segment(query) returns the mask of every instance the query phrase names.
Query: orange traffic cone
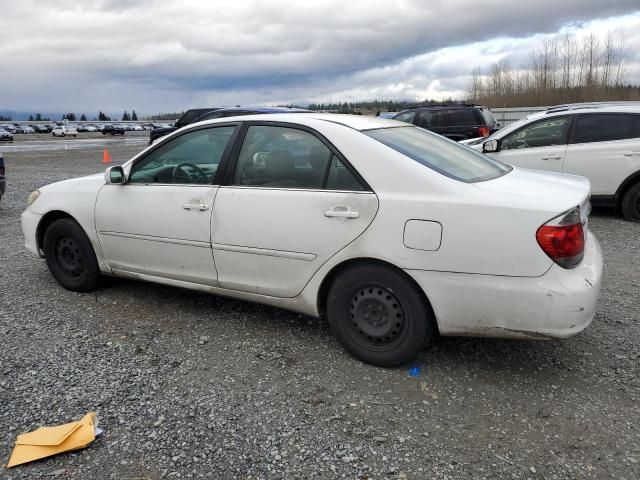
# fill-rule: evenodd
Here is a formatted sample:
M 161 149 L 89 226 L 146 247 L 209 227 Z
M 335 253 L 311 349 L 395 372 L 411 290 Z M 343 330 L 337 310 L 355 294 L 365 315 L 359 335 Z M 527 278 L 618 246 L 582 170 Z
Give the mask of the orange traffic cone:
M 107 164 L 112 162 L 108 149 L 104 149 L 103 152 L 103 158 L 102 162 L 103 164 Z

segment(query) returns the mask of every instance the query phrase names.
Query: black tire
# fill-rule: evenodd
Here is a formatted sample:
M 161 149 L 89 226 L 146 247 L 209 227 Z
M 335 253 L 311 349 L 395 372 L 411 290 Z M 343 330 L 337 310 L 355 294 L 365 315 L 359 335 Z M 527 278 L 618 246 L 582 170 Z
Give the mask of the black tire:
M 434 331 L 434 320 L 433 315 L 422 294 L 411 281 L 401 273 L 384 266 L 372 264 L 364 264 L 350 268 L 339 275 L 334 281 L 329 290 L 327 302 L 327 314 L 329 324 L 334 334 L 350 354 L 364 362 L 383 367 L 395 367 L 410 361 L 425 345 L 432 338 Z
M 89 240 L 82 228 L 73 220 L 68 217 L 54 221 L 47 229 L 44 236 L 43 247 L 48 268 L 55 279 L 65 289 L 78 292 L 87 292 L 95 289 L 99 284 L 101 276 L 95 253 Z
M 621 211 L 624 218 L 630 221 L 640 222 L 640 183 L 637 183 L 630 187 L 625 194 L 621 202 Z

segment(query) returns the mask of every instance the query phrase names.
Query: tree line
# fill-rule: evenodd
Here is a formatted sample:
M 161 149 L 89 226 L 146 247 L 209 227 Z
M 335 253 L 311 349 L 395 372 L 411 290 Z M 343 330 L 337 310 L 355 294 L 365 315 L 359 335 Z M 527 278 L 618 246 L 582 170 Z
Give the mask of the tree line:
M 601 37 L 593 33 L 580 38 L 568 33 L 561 36 L 545 37 L 534 51 L 530 53 L 528 63 L 518 66 L 512 66 L 506 59 L 495 63 L 485 70 L 479 68 L 473 69 L 468 80 L 467 95 L 470 101 L 494 107 L 527 106 L 536 106 L 591 101 L 640 100 L 640 86 L 625 83 L 624 38 L 622 33 L 615 35 L 610 32 Z
M 87 116 L 83 113 L 78 117 L 74 112 L 62 113 L 61 120 L 76 121 L 88 121 Z M 121 121 L 138 121 L 138 116 L 134 108 L 130 115 L 126 109 L 122 114 Z M 43 117 L 39 112 L 34 115 L 29 115 L 28 121 L 32 122 L 46 121 L 50 121 L 52 119 Z M 110 121 L 113 119 L 100 110 L 96 116 L 92 118 L 93 121 Z M 4 117 L 0 116 L 0 121 L 4 120 L 8 121 L 12 119 L 9 117 Z

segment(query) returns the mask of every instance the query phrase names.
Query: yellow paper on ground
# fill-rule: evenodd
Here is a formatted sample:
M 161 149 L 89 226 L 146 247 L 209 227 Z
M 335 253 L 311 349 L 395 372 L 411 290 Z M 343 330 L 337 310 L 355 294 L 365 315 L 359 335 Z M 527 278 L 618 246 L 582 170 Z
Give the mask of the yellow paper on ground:
M 8 468 L 60 453 L 84 448 L 95 439 L 97 424 L 96 414 L 92 412 L 84 416 L 81 420 L 53 427 L 41 427 L 34 431 L 18 435 L 14 449 L 7 465 Z

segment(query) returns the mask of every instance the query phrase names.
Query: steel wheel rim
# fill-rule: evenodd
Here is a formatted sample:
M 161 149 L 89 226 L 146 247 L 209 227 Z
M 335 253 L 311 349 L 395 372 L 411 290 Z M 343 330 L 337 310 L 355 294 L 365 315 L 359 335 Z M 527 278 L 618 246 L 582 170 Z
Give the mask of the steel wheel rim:
M 56 262 L 65 273 L 74 277 L 79 277 L 84 269 L 84 265 L 79 246 L 71 237 L 61 237 L 56 241 L 55 248 L 55 254 Z
M 383 350 L 397 343 L 405 331 L 406 323 L 406 315 L 400 301 L 392 291 L 379 285 L 372 284 L 358 288 L 351 296 L 348 306 L 349 318 L 349 329 L 353 338 L 362 345 L 372 349 Z

